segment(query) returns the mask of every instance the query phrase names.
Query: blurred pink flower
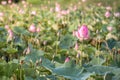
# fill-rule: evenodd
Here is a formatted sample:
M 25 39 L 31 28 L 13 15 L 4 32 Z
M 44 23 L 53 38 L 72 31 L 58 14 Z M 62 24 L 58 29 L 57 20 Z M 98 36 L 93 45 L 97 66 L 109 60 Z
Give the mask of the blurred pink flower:
M 86 2 L 88 0 L 82 0 L 82 2 Z
M 8 0 L 8 3 L 11 4 L 12 2 L 12 0 Z
M 74 49 L 77 51 L 79 47 L 78 44 L 79 43 L 76 43 Z
M 20 9 L 19 12 L 20 14 L 24 14 L 25 13 L 24 10 Z
M 107 29 L 110 33 L 113 29 L 113 27 L 112 26 L 108 26 Z
M 25 4 L 27 2 L 24 0 L 22 0 L 22 4 Z
M 29 31 L 33 33 L 36 32 L 36 28 L 34 24 L 33 24 L 29 27 Z
M 55 6 L 55 10 L 56 12 L 60 12 L 61 8 L 60 9 L 60 4 L 56 3 Z
M 62 10 L 61 13 L 62 15 L 66 15 L 69 14 L 70 11 L 68 10 Z
M 105 16 L 107 18 L 109 18 L 111 15 L 112 14 L 108 11 L 106 11 Z
M 62 14 L 58 13 L 57 16 L 59 18 L 63 17 L 62 16 Z
M 74 36 L 76 36 L 76 31 L 73 31 L 72 34 Z
M 76 11 L 77 10 L 77 6 L 74 6 L 73 9 L 73 11 Z
M 6 5 L 7 3 L 7 1 L 1 1 L 2 6 L 3 5 Z
M 4 13 L 2 12 L 0 12 L 0 17 L 4 16 Z
M 36 11 L 32 11 L 31 14 L 32 15 L 36 15 Z
M 36 32 L 40 32 L 40 28 L 38 27 L 37 26 Z
M 8 29 L 8 36 L 9 40 L 12 40 L 14 36 L 13 31 L 10 29 Z
M 107 5 L 106 10 L 112 10 L 112 7 L 108 6 Z
M 103 4 L 100 2 L 96 5 L 101 6 Z
M 70 61 L 70 57 L 68 57 L 65 59 L 65 63 Z
M 8 25 L 5 25 L 5 29 L 8 30 L 10 29 Z
M 50 12 L 53 12 L 53 8 L 50 8 Z
M 23 7 L 26 8 L 27 8 L 27 4 L 24 4 Z
M 87 40 L 89 37 L 89 31 L 86 25 L 82 25 L 79 29 L 78 27 L 78 31 L 75 32 L 76 37 L 81 41 L 83 40 Z
M 115 13 L 114 14 L 115 17 L 120 17 L 120 12 L 117 12 Z

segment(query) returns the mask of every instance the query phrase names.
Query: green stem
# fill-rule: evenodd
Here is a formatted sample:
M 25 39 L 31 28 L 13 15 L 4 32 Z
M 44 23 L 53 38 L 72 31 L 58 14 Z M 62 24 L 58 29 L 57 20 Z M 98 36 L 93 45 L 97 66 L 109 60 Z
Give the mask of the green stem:
M 82 67 L 82 62 L 84 54 L 81 56 L 80 55 L 81 60 L 80 63 Z M 82 54 L 83 48 L 83 42 L 82 40 L 81 50 L 81 54 Z

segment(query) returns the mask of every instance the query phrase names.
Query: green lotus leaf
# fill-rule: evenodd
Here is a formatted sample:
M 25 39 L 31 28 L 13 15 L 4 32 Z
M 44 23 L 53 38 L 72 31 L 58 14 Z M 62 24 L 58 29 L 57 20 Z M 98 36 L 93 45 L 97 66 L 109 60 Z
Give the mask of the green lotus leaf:
M 29 33 L 25 28 L 21 27 L 14 27 L 13 29 L 16 34 L 30 35 L 29 34 Z
M 65 49 L 70 49 L 68 48 L 73 47 L 76 42 L 76 40 L 72 35 L 66 34 L 68 35 L 63 36 L 60 41 L 60 45 L 59 43 L 60 48 Z
M 31 53 L 27 55 L 26 54 L 25 61 L 30 61 L 31 59 L 34 64 L 37 60 L 41 60 L 40 59 L 44 54 L 44 52 L 40 50 L 32 49 Z
M 85 80 L 92 75 L 94 74 L 92 73 L 87 72 L 84 70 L 85 69 L 81 67 L 76 65 L 73 61 L 68 62 L 63 64 L 53 63 L 48 60 L 43 60 L 43 61 L 42 65 L 47 69 L 51 71 L 52 73 L 53 74 L 65 77 L 66 78 L 73 80 Z

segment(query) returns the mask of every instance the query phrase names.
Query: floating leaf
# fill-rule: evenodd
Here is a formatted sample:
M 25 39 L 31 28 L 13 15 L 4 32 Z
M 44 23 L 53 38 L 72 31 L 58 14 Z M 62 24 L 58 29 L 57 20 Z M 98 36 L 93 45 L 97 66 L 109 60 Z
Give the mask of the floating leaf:
M 71 35 L 67 35 L 69 34 L 65 35 L 65 36 L 61 38 L 59 46 L 60 46 L 60 48 L 64 49 L 68 49 L 73 46 L 74 46 L 75 42 L 76 44 L 76 39 Z
M 94 66 L 87 68 L 87 71 L 90 72 L 95 72 L 97 74 L 101 75 L 105 75 L 106 72 L 112 72 L 114 68 L 113 67 L 101 66 L 95 65 L 97 66 Z
M 111 50 L 112 48 L 114 48 L 115 45 L 116 45 L 116 40 L 112 38 L 108 40 L 107 40 L 107 42 L 105 43 L 105 42 L 102 43 L 101 46 L 102 49 L 106 49 L 108 47 Z M 106 44 L 107 43 L 107 45 Z M 107 46 L 108 45 L 108 46 Z
M 101 65 L 106 61 L 104 59 L 97 57 L 93 58 L 89 63 L 89 65 Z
M 21 27 L 14 27 L 13 29 L 16 34 L 20 34 L 29 35 L 29 33 L 25 28 Z
M 27 55 L 26 54 L 25 60 L 28 61 L 33 60 L 31 61 L 35 63 L 37 60 L 41 60 L 40 59 L 44 54 L 44 52 L 40 50 L 33 49 L 31 53 Z
M 2 50 L 9 54 L 13 54 L 19 51 L 15 48 L 2 48 Z
M 92 75 L 94 74 L 92 73 L 86 72 L 83 70 L 85 69 L 76 65 L 75 64 L 73 61 L 68 62 L 60 65 L 60 63 L 58 67 L 56 64 L 56 66 L 48 60 L 46 61 L 47 60 L 43 61 L 43 64 L 42 64 L 45 68 L 49 70 L 54 74 L 65 77 L 66 78 L 73 80 L 85 80 Z

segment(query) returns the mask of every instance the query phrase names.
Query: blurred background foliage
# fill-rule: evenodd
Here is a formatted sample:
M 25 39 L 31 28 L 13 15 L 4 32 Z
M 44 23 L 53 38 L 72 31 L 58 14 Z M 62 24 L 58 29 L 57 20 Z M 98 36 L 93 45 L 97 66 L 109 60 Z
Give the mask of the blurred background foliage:
M 80 5 L 83 6 L 81 5 L 85 5 L 92 4 L 90 5 L 95 4 L 96 4 L 100 3 L 105 6 L 112 6 L 114 10 L 120 11 L 120 0 L 24 0 L 34 5 L 35 6 L 39 6 L 44 5 L 53 6 L 54 3 L 57 2 L 61 4 L 63 6 L 61 7 L 66 7 L 70 5 L 72 4 L 70 3 L 74 4 L 79 2 L 80 1 L 86 1 Z M 11 0 L 16 3 L 17 3 L 23 0 Z M 9 1 L 7 0 L 0 0 L 1 1 Z
M 31 0 L 27 0 L 28 2 L 33 4 L 34 5 L 48 5 L 49 3 L 49 6 L 56 2 L 60 3 L 62 6 L 62 7 L 66 7 L 72 4 L 70 3 L 73 3 L 74 4 L 79 2 L 80 0 Z M 120 11 L 120 0 L 86 0 L 87 1 L 81 4 L 82 5 L 95 4 L 100 3 L 105 6 L 112 6 L 114 10 L 115 9 L 116 9 Z M 81 1 L 85 1 L 83 0 L 81 0 Z

